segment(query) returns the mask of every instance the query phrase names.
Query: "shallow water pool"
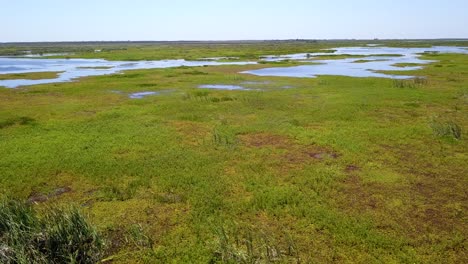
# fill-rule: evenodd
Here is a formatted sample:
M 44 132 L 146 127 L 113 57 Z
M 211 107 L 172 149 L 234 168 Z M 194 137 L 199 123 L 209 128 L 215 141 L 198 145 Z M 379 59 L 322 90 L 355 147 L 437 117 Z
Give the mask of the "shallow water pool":
M 354 47 L 338 48 L 334 49 L 334 53 L 305 53 L 276 56 L 266 56 L 263 60 L 274 61 L 290 60 L 306 62 L 314 62 L 314 64 L 307 64 L 299 66 L 267 68 L 242 72 L 247 74 L 251 74 L 259 76 L 271 76 L 313 78 L 323 75 L 335 75 L 355 77 L 374 77 L 400 79 L 405 79 L 412 78 L 415 76 L 387 74 L 378 71 L 409 71 L 421 69 L 424 66 L 399 67 L 394 65 L 405 63 L 419 64 L 424 65 L 434 61 L 420 59 L 422 53 L 457 53 L 468 54 L 468 49 L 460 47 L 443 47 L 421 48 L 394 48 L 375 46 L 367 47 Z M 330 55 L 342 55 L 361 56 L 358 58 L 352 58 L 319 60 L 320 56 L 328 56 Z
M 61 72 L 57 78 L 50 79 L 30 80 L 22 79 L 0 80 L 0 86 L 4 86 L 8 88 L 15 88 L 19 86 L 25 86 L 50 83 L 58 83 L 71 81 L 80 77 L 95 76 L 113 74 L 129 70 L 145 69 L 166 68 L 185 66 L 189 67 L 204 66 L 235 65 L 239 65 L 256 64 L 256 62 L 227 62 L 205 61 L 166 60 L 156 61 L 139 61 L 135 62 L 121 61 L 109 61 L 98 59 L 39 59 L 17 58 L 8 58 L 2 57 L 0 60 L 0 74 L 32 73 L 33 72 Z

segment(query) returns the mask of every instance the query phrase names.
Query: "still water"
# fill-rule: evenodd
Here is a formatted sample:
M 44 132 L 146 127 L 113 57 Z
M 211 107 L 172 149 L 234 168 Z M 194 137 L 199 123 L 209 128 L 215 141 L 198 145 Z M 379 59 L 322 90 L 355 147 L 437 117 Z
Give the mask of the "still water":
M 256 62 L 232 62 L 200 61 L 171 60 L 153 61 L 138 61 L 134 62 L 122 61 L 109 61 L 98 59 L 41 59 L 19 58 L 5 58 L 0 58 L 0 74 L 30 73 L 33 72 L 61 72 L 57 78 L 50 79 L 32 80 L 19 79 L 13 80 L 0 80 L 0 86 L 4 86 L 8 88 L 14 88 L 20 86 L 24 86 L 49 83 L 54 83 L 67 82 L 82 77 L 104 75 L 113 74 L 129 70 L 145 69 L 166 68 L 185 66 L 191 67 L 202 66 L 235 65 L 239 65 L 256 64 Z
M 270 61 L 275 61 L 290 60 L 304 62 L 305 65 L 290 67 L 267 68 L 242 72 L 259 76 L 307 77 L 312 78 L 322 75 L 335 75 L 355 77 L 375 77 L 399 79 L 413 78 L 413 76 L 403 75 L 397 75 L 380 73 L 377 71 L 408 71 L 421 69 L 424 65 L 434 61 L 423 60 L 419 57 L 425 53 L 457 53 L 468 54 L 468 49 L 459 47 L 443 47 L 443 46 L 428 48 L 392 48 L 386 47 L 372 46 L 370 47 L 356 47 L 336 48 L 333 53 L 306 53 L 277 56 L 266 56 L 263 60 Z M 323 60 L 317 59 L 325 55 L 344 55 L 361 56 L 358 58 L 331 59 Z M 403 63 L 419 64 L 422 66 L 414 66 L 400 67 L 394 66 Z M 311 62 L 315 63 L 307 65 Z

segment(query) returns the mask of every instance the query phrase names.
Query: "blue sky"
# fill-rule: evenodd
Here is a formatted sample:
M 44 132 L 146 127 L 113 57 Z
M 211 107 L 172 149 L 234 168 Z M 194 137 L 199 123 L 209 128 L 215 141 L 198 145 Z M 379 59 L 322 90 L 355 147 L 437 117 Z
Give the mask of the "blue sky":
M 448 0 L 444 1 L 426 0 L 251 0 L 78 0 L 0 0 L 0 42 L 23 41 L 71 41 L 94 40 L 227 40 L 250 39 L 278 39 L 305 38 L 309 39 L 362 38 L 468 38 L 468 0 Z

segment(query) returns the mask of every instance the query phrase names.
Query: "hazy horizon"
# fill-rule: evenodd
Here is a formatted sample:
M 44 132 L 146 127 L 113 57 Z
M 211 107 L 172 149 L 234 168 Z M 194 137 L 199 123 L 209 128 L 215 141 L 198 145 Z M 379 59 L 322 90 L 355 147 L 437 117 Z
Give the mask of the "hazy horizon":
M 444 41 L 468 41 L 468 38 L 438 38 L 416 39 L 412 39 L 408 38 L 406 39 L 260 39 L 256 40 L 246 39 L 236 39 L 228 40 L 230 39 L 220 40 L 195 40 L 197 39 L 191 40 L 87 40 L 65 41 L 12 41 L 0 42 L 0 43 L 4 44 L 15 43 L 94 43 L 92 42 L 101 43 L 121 43 L 129 42 L 133 43 L 154 42 L 214 42 L 246 42 L 279 41 L 394 41 L 435 41 L 439 40 Z
M 461 39 L 468 38 L 468 18 L 465 14 L 468 9 L 468 2 L 460 0 L 445 2 L 430 0 L 426 1 L 416 0 L 409 3 L 402 0 L 384 1 L 372 1 L 368 0 L 354 1 L 295 0 L 287 2 L 276 0 L 260 0 L 253 2 L 243 0 L 235 1 L 221 1 L 208 0 L 195 2 L 184 0 L 173 2 L 158 3 L 150 0 L 116 1 L 104 0 L 97 2 L 88 0 L 72 3 L 56 0 L 33 1 L 29 0 L 2 1 L 3 14 L 0 18 L 0 24 L 11 26 L 3 27 L 0 42 L 68 42 L 91 41 L 213 41 L 310 39 L 327 40 L 364 39 Z

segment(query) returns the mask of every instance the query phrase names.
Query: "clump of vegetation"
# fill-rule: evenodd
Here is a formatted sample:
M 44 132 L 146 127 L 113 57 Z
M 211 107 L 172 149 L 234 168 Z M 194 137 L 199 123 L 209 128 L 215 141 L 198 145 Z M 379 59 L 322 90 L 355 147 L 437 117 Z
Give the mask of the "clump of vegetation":
M 397 63 L 392 66 L 399 67 L 403 67 L 401 68 L 408 67 L 417 67 L 422 65 L 418 63 Z
M 354 61 L 354 63 L 363 63 L 372 62 L 372 60 L 358 60 Z
M 183 97 L 184 100 L 191 100 L 204 101 L 208 101 L 209 99 L 208 95 L 211 93 L 208 91 L 200 90 L 189 93 L 185 94 Z
M 153 247 L 154 243 L 154 242 L 151 237 L 147 234 L 146 233 L 142 225 L 140 224 L 136 224 L 129 227 L 128 234 L 126 237 L 127 243 L 133 244 L 136 247 L 140 249 L 151 248 Z
M 394 80 L 393 82 L 393 86 L 396 88 L 415 88 L 415 86 L 413 82 L 412 81 L 404 80 Z
M 182 74 L 189 75 L 208 75 L 208 73 L 197 70 L 192 70 L 190 71 L 185 72 Z
M 214 255 L 214 260 L 226 263 L 270 263 L 274 262 L 289 263 L 301 263 L 297 253 L 294 241 L 287 235 L 285 241 L 280 242 L 276 240 L 266 232 L 261 230 L 255 230 L 251 228 L 236 228 L 228 231 L 222 226 L 217 232 L 217 240 Z
M 237 99 L 234 97 L 224 96 L 219 98 L 217 97 L 212 97 L 211 96 L 210 101 L 216 103 L 221 102 L 234 101 Z
M 428 82 L 426 78 L 421 77 L 417 77 L 412 79 L 415 84 L 418 85 L 426 85 Z
M 417 77 L 410 80 L 394 80 L 393 82 L 393 86 L 397 88 L 415 88 L 418 86 L 422 86 L 427 84 L 427 79 L 421 77 Z
M 107 186 L 101 190 L 101 195 L 100 199 L 103 201 L 125 201 L 130 199 L 135 195 L 137 188 L 137 186 L 130 184 L 132 185 L 126 186 L 128 187 L 114 186 Z
M 12 118 L 1 121 L 0 122 L 0 129 L 15 125 L 16 124 L 23 125 L 27 125 L 32 124 L 36 121 L 32 118 L 28 117 L 18 117 L 16 118 Z
M 41 214 L 29 205 L 15 200 L 5 200 L 0 203 L 0 263 L 13 264 L 40 263 L 95 263 L 101 258 L 101 254 L 103 247 L 103 241 L 94 228 L 90 225 L 76 208 L 64 209 L 50 209 Z
M 262 60 L 257 63 L 261 64 L 294 64 L 296 63 L 288 59 L 284 59 L 286 60 L 272 61 L 268 61 Z
M 120 257 L 119 256 L 118 252 L 124 248 L 136 251 L 140 251 L 140 253 L 146 252 L 147 253 L 151 253 L 154 245 L 154 242 L 147 232 L 146 228 L 142 224 L 136 223 L 128 226 L 118 225 L 120 226 L 110 227 L 104 232 L 107 239 L 106 251 L 105 256 L 107 257 L 101 260 L 102 263 L 110 263 Z
M 214 145 L 219 146 L 230 147 L 234 147 L 238 144 L 238 140 L 234 134 L 226 129 L 219 127 L 220 128 L 215 128 L 212 133 L 212 140 Z
M 154 87 L 159 85 L 155 83 L 140 83 L 142 84 L 137 84 L 138 87 Z
M 133 78 L 137 78 L 143 76 L 143 74 L 137 73 L 131 73 L 129 74 L 124 74 L 114 75 L 115 78 L 122 78 L 126 79 Z
M 245 81 L 246 79 L 245 77 L 237 74 L 236 74 L 229 76 L 229 79 L 233 81 Z
M 202 101 L 207 102 L 217 103 L 221 102 L 236 101 L 237 99 L 236 97 L 230 96 L 221 96 L 223 97 L 209 96 L 211 92 L 201 90 L 185 94 L 183 97 L 183 100 L 194 100 L 202 102 Z
M 442 122 L 432 120 L 431 125 L 431 127 L 435 135 L 441 137 L 452 138 L 458 140 L 462 139 L 462 130 L 460 126 L 456 123 L 452 121 Z

